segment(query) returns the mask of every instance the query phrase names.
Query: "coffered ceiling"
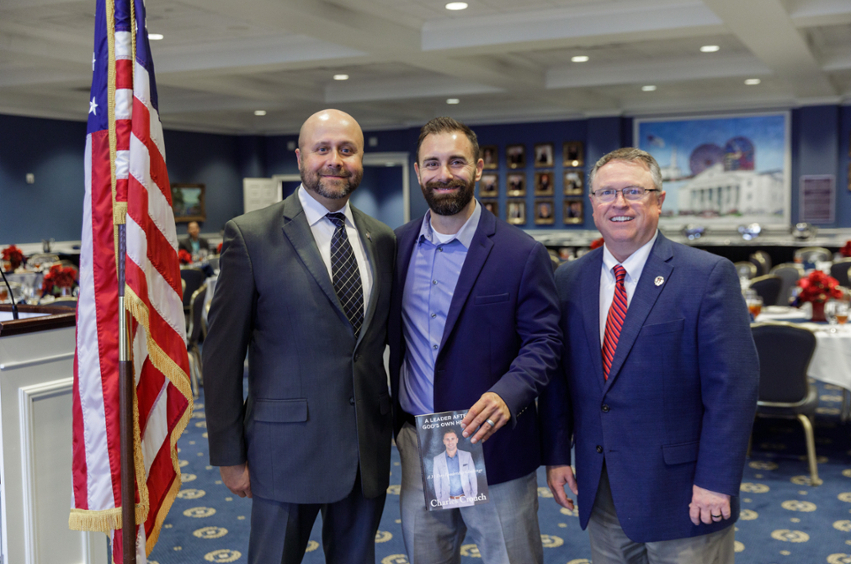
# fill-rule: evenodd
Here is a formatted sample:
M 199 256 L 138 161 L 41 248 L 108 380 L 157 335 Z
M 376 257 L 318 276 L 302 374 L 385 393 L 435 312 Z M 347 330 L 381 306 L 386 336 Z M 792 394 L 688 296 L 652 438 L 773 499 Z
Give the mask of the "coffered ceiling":
M 851 1 L 835 0 L 468 0 L 468 10 L 448 12 L 444 0 L 147 0 L 148 30 L 165 36 L 152 44 L 162 121 L 167 128 L 227 133 L 279 133 L 296 131 L 307 115 L 325 107 L 338 107 L 352 113 L 365 129 L 418 125 L 437 115 L 452 115 L 472 124 L 625 115 L 787 107 L 851 101 Z M 91 0 L 4 0 L 0 5 L 0 113 L 85 120 L 88 108 L 95 1 Z M 700 52 L 703 45 L 718 45 L 716 52 Z M 334 81 L 334 74 L 349 74 L 347 81 Z M 588 56 L 587 62 L 571 62 L 575 56 Z M 745 85 L 746 79 L 760 79 L 758 85 Z

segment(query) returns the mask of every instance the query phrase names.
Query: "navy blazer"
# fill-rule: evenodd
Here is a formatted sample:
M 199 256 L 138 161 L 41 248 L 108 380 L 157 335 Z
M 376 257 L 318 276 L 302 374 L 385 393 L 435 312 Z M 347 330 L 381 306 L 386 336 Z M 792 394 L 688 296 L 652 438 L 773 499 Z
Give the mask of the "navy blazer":
M 545 437 L 545 464 L 570 464 L 571 436 L 575 437 L 575 457 L 580 525 L 587 527 L 605 459 L 616 509 L 624 532 L 635 542 L 661 541 L 710 533 L 731 525 L 739 516 L 738 494 L 755 411 L 759 379 L 758 358 L 749 325 L 749 317 L 734 266 L 727 259 L 669 241 L 660 233 L 642 272 L 624 322 L 608 380 L 603 377 L 599 319 L 599 294 L 603 249 L 598 249 L 557 269 L 556 278 L 562 312 L 561 325 L 566 335 L 562 374 L 555 378 L 538 403 Z M 716 524 L 695 526 L 688 517 L 693 485 L 732 496 L 732 518 Z
M 388 226 L 350 207 L 372 271 L 373 286 L 358 340 L 341 306 L 296 192 L 284 201 L 234 219 L 226 223 L 218 283 L 209 314 L 210 325 L 203 352 L 205 396 L 211 464 L 219 466 L 249 463 L 252 494 L 267 499 L 292 503 L 331 503 L 344 498 L 352 491 L 359 470 L 363 495 L 371 499 L 385 494 L 389 479 L 392 428 L 391 405 L 383 360 L 396 239 Z M 248 351 L 248 398 L 243 402 L 243 365 Z
M 489 211 L 482 209 L 480 220 L 461 271 L 450 306 L 435 367 L 434 386 L 434 407 L 436 412 L 468 409 L 487 391 L 495 392 L 505 401 L 511 413 L 511 421 L 483 443 L 488 484 L 497 484 L 527 475 L 541 464 L 539 428 L 534 401 L 556 371 L 562 346 L 557 298 L 550 259 L 545 248 L 521 230 L 498 219 Z M 398 399 L 400 371 L 406 353 L 402 324 L 402 297 L 410 261 L 422 223 L 421 217 L 397 229 L 397 256 L 388 330 L 391 351 L 390 360 L 391 386 L 395 409 L 395 427 L 397 434 L 404 421 Z

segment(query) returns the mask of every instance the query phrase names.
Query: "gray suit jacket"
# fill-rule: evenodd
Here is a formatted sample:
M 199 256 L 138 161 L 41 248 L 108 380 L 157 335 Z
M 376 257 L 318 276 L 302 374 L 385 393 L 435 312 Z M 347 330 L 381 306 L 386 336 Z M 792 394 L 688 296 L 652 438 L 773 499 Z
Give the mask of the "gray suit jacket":
M 383 494 L 389 484 L 391 407 L 383 358 L 395 249 L 394 233 L 386 226 L 352 207 L 353 216 L 372 269 L 373 287 L 358 341 L 340 305 L 296 193 L 281 202 L 227 222 L 220 264 L 221 271 L 209 315 L 209 331 L 203 349 L 205 400 L 211 464 L 219 466 L 249 463 L 252 493 L 262 498 L 291 503 L 333 503 L 350 494 L 360 467 L 362 491 L 367 499 Z M 243 403 L 243 363 L 248 351 L 248 398 Z

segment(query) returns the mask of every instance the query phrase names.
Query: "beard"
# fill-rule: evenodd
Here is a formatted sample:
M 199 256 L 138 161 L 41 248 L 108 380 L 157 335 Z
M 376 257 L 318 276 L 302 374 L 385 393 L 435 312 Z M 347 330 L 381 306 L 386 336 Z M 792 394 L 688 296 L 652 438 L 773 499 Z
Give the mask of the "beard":
M 453 180 L 445 183 L 437 182 L 428 182 L 425 186 L 421 185 L 421 189 L 430 209 L 436 214 L 444 216 L 449 216 L 458 214 L 469 204 L 473 197 L 476 182 L 474 178 L 466 183 L 462 180 Z M 447 194 L 438 194 L 434 191 L 441 188 L 458 188 L 458 192 Z
M 308 190 L 316 193 L 328 199 L 340 199 L 349 196 L 359 185 L 362 179 L 362 172 L 358 173 L 351 173 L 345 170 L 336 171 L 324 170 L 317 172 L 313 171 L 301 170 L 300 174 L 303 185 Z M 319 173 L 341 176 L 345 177 L 342 182 L 326 180 Z

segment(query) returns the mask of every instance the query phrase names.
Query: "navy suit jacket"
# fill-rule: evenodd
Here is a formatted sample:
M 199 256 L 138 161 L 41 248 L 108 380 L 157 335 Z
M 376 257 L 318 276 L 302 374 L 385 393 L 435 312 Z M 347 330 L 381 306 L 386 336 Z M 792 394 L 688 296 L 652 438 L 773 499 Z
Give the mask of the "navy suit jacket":
M 468 409 L 488 390 L 497 393 L 510 409 L 512 420 L 483 443 L 488 484 L 497 484 L 529 474 L 541 464 L 539 428 L 534 401 L 557 369 L 562 343 L 556 292 L 549 255 L 544 247 L 519 229 L 500 220 L 483 208 L 480 220 L 461 271 L 450 306 L 435 367 L 434 384 L 434 407 L 436 412 Z M 409 266 L 422 222 L 421 218 L 397 229 L 397 259 L 389 324 L 391 387 L 394 399 L 397 433 L 404 421 L 398 399 L 400 371 L 406 353 L 402 324 L 402 297 Z
M 226 223 L 218 283 L 209 314 L 210 325 L 203 352 L 204 380 L 211 465 L 223 466 L 248 462 L 253 495 L 287 503 L 331 503 L 344 498 L 351 492 L 359 469 L 363 495 L 369 499 L 385 494 L 389 480 L 392 416 L 383 358 L 395 252 L 394 236 L 389 227 L 350 207 L 372 271 L 373 286 L 358 340 L 339 302 L 296 193 L 281 202 L 236 218 Z M 248 398 L 243 402 L 243 366 L 248 351 Z
M 563 369 L 540 399 L 546 464 L 570 464 L 571 436 L 575 437 L 575 464 L 579 490 L 578 505 L 581 526 L 585 529 L 593 507 L 604 459 L 617 512 L 624 532 L 636 543 L 684 538 L 713 532 L 731 525 L 738 518 L 738 498 L 747 445 L 754 417 L 759 379 L 758 359 L 735 269 L 727 259 L 669 241 L 660 233 L 642 272 L 624 322 L 608 380 L 603 378 L 599 318 L 599 294 L 603 249 L 598 249 L 557 269 L 556 278 L 562 312 L 561 325 L 566 336 Z M 694 526 L 688 517 L 693 485 L 732 496 L 733 518 L 716 524 Z

